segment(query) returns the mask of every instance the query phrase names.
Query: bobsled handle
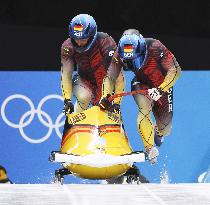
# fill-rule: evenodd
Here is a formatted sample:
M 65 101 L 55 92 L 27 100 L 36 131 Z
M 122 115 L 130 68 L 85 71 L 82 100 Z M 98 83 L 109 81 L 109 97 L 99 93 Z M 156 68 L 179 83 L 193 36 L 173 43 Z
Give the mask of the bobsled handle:
M 109 102 L 111 102 L 115 99 L 114 98 L 122 97 L 125 96 L 138 94 L 147 95 L 148 93 L 148 91 L 146 90 L 135 90 L 137 91 L 125 92 L 112 95 L 108 98 Z

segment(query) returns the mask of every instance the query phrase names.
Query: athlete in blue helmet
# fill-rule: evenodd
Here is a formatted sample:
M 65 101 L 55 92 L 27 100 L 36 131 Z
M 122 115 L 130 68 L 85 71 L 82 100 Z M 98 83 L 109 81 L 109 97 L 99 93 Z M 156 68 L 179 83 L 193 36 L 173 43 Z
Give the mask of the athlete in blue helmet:
M 116 48 L 116 44 L 112 37 L 105 33 L 101 32 L 97 32 L 97 26 L 95 21 L 93 17 L 87 14 L 81 14 L 74 17 L 71 21 L 69 25 L 69 37 L 63 44 L 61 50 L 61 61 L 62 65 L 61 70 L 61 79 L 62 91 L 65 103 L 64 110 L 66 114 L 73 111 L 73 106 L 71 102 L 72 94 L 72 90 L 75 95 L 77 100 L 76 108 L 76 112 L 80 112 L 88 108 L 90 104 L 94 105 L 98 103 L 101 97 L 102 93 L 101 89 L 103 80 L 111 61 L 114 52 Z M 122 72 L 119 76 L 117 85 L 116 86 L 116 93 L 119 88 L 118 92 L 123 91 L 124 87 L 124 80 Z M 77 70 L 77 74 L 72 78 L 73 69 Z M 120 98 L 116 100 L 116 103 L 120 103 L 121 99 Z
M 69 25 L 69 38 L 62 43 L 61 52 L 61 82 L 62 92 L 64 100 L 64 109 L 65 115 L 74 111 L 74 107 L 71 101 L 73 92 L 77 100 L 75 108 L 75 112 L 80 112 L 86 109 L 92 105 L 97 105 L 102 95 L 102 88 L 103 80 L 107 73 L 108 68 L 112 59 L 112 57 L 117 46 L 115 42 L 112 37 L 105 33 L 97 31 L 97 26 L 95 21 L 93 17 L 87 14 L 79 14 L 72 19 Z M 124 91 L 124 79 L 122 71 L 118 78 L 117 82 L 115 86 L 115 92 L 120 92 Z M 120 108 L 118 107 L 121 101 L 121 97 L 115 100 L 116 107 Z M 68 129 L 68 124 L 67 120 L 64 129 L 64 135 Z M 77 73 L 72 77 L 74 69 Z
M 106 108 L 107 96 L 112 94 L 116 80 L 123 67 L 128 70 L 132 70 L 136 77 L 132 80 L 131 87 L 132 91 L 141 90 L 148 90 L 148 95 L 137 94 L 133 96 L 136 103 L 139 109 L 139 113 L 137 121 L 140 136 L 141 136 L 146 151 L 148 155 L 148 159 L 153 163 L 155 163 L 159 154 L 158 149 L 153 145 L 155 144 L 159 147 L 163 141 L 163 137 L 169 135 L 171 129 L 173 110 L 173 86 L 181 73 L 181 69 L 173 54 L 158 40 L 151 38 L 145 38 L 140 34 L 138 30 L 130 29 L 124 32 L 118 44 L 118 47 L 114 55 L 103 84 L 103 95 L 100 102 L 102 107 Z M 155 127 L 153 124 L 151 116 L 153 112 L 155 119 Z

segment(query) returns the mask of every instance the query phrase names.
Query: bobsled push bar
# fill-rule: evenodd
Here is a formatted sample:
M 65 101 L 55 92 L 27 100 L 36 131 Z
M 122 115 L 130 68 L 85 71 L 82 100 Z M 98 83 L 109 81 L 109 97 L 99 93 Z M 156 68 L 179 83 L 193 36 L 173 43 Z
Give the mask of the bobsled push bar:
M 122 164 L 132 164 L 135 162 L 145 162 L 146 158 L 146 154 L 142 151 L 136 152 L 132 152 L 131 154 L 127 154 L 118 156 L 107 154 L 99 153 L 88 155 L 81 156 L 69 154 L 66 154 L 55 151 L 53 151 L 52 153 L 51 151 L 50 159 L 48 159 L 52 162 L 66 163 L 71 164 L 77 164 L 100 168 L 105 167 Z

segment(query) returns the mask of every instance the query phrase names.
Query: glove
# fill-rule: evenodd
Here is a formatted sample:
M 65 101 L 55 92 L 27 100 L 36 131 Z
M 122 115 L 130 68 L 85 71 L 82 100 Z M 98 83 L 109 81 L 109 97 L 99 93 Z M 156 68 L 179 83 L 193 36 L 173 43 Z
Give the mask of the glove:
M 65 99 L 64 102 L 64 107 L 63 111 L 65 115 L 70 114 L 73 112 L 74 112 L 74 106 L 71 101 L 70 99 Z
M 99 103 L 99 107 L 104 110 L 110 110 L 112 108 L 112 104 L 108 99 L 111 95 L 108 94 L 107 96 L 101 99 Z
M 112 112 L 117 113 L 119 114 L 120 112 L 120 105 L 116 103 L 115 102 L 112 106 Z
M 151 99 L 155 100 L 153 101 L 158 101 L 161 96 L 162 96 L 163 92 L 160 88 L 150 88 L 152 89 L 148 89 L 148 93 Z

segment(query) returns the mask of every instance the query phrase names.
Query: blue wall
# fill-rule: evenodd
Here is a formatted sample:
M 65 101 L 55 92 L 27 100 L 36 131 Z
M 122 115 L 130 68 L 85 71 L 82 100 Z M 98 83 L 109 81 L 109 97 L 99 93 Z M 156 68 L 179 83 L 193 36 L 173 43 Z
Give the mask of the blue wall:
M 52 98 L 44 103 L 39 112 L 42 114 L 41 119 L 35 114 L 34 119 L 30 118 L 30 108 L 26 101 L 22 99 L 14 99 L 8 102 L 3 110 L 5 101 L 10 96 L 16 94 L 27 96 L 31 100 L 36 112 L 44 97 L 48 95 L 61 95 L 60 84 L 60 72 L 1 72 L 0 79 L 1 90 L 0 101 L 1 110 L 6 115 L 0 118 L 0 164 L 6 167 L 9 176 L 14 183 L 51 183 L 55 170 L 59 165 L 48 162 L 49 153 L 53 150 L 58 150 L 60 146 L 60 140 L 59 136 L 62 131 L 62 121 L 65 119 L 60 115 L 63 105 L 62 100 Z M 160 155 L 158 164 L 152 166 L 147 162 L 143 164 L 138 164 L 142 173 L 152 182 L 159 183 L 162 178 L 171 183 L 192 182 L 196 182 L 199 175 L 208 169 L 210 162 L 210 140 L 209 136 L 210 130 L 210 111 L 209 107 L 210 103 L 210 72 L 199 71 L 193 72 L 183 72 L 174 89 L 174 111 L 173 126 L 171 135 L 165 139 L 163 146 L 160 149 Z M 123 99 L 122 110 L 125 127 L 129 137 L 130 143 L 135 150 L 142 150 L 143 148 L 141 140 L 138 135 L 136 122 L 137 112 L 137 108 L 132 97 L 126 97 Z M 32 143 L 26 137 L 30 137 L 34 141 L 47 135 L 47 133 L 51 135 L 43 143 Z M 126 72 L 127 90 L 130 90 L 130 81 L 132 78 L 132 73 Z M 80 180 L 69 176 L 65 182 L 84 183 L 84 180 Z M 5 117 L 13 123 L 9 125 L 5 121 Z M 22 121 L 22 129 L 16 128 Z M 51 129 L 48 128 L 50 124 L 55 127 Z M 21 136 L 25 133 L 25 139 Z
M 174 112 L 173 125 L 171 135 L 166 138 L 160 150 L 160 154 L 159 161 L 157 165 L 152 166 L 148 163 L 140 165 L 143 174 L 149 178 L 153 182 L 160 182 L 160 176 L 167 178 L 168 176 L 171 183 L 192 182 L 197 182 L 197 178 L 203 171 L 207 170 L 210 163 L 210 111 L 209 107 L 210 103 L 210 72 L 198 71 L 191 72 L 182 72 L 182 75 L 175 85 L 174 88 Z M 126 113 L 126 119 L 124 116 L 124 122 L 127 128 L 133 147 L 137 149 L 142 149 L 142 144 L 140 139 L 138 139 L 136 122 L 137 110 L 134 101 L 132 97 L 127 97 L 123 102 L 123 112 Z M 127 84 L 132 77 L 132 73 L 127 73 Z M 129 103 L 129 107 L 125 106 Z

